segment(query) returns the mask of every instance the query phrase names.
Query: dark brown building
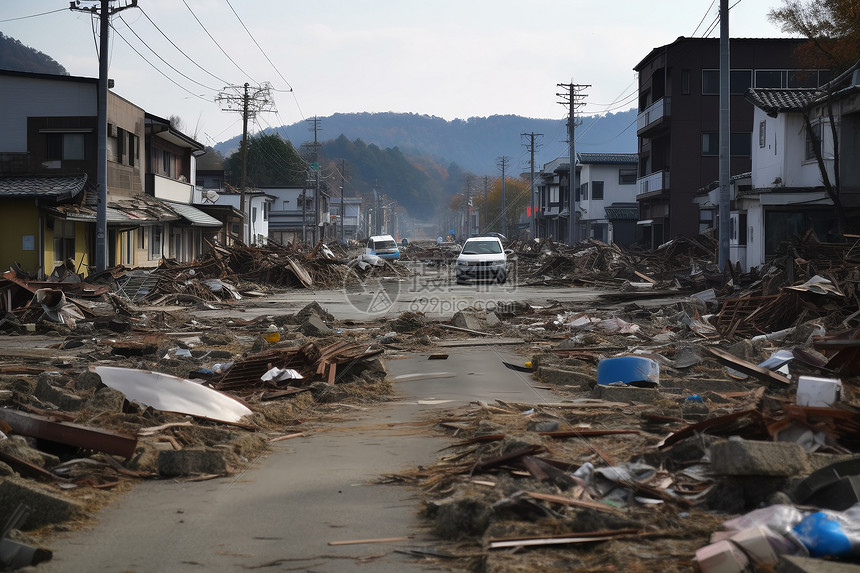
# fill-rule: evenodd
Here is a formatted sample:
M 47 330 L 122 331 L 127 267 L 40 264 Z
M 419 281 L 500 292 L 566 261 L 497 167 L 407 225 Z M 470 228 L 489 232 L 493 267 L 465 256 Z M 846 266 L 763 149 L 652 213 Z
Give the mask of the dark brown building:
M 673 43 L 654 49 L 633 68 L 639 74 L 639 113 L 637 123 L 639 143 L 639 173 L 637 199 L 640 208 L 639 240 L 646 245 L 657 246 L 679 235 L 691 236 L 716 225 L 711 211 L 700 211 L 692 199 L 696 192 L 719 178 L 719 38 L 680 38 Z M 731 175 L 749 172 L 751 168 L 751 149 L 753 133 L 753 105 L 743 97 L 749 88 L 817 87 L 830 78 L 825 72 L 800 70 L 795 63 L 794 52 L 806 40 L 796 39 L 730 39 L 730 83 Z

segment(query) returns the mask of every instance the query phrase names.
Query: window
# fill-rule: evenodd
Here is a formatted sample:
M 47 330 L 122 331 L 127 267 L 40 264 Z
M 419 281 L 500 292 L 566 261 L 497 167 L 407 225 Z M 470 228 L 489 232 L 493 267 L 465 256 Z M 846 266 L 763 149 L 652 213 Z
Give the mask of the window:
M 85 159 L 85 134 L 81 133 L 49 133 L 46 138 L 47 140 L 47 158 L 49 161 L 60 160 L 81 160 Z
M 157 259 L 161 258 L 162 246 L 162 229 L 158 226 L 150 227 L 150 232 L 149 251 L 150 259 Z
M 702 133 L 702 150 L 701 154 L 705 156 L 715 156 L 719 155 L 719 133 Z
M 811 160 L 816 159 L 816 149 L 820 154 L 821 146 L 821 122 L 812 124 L 811 134 L 809 130 L 806 131 L 805 152 L 805 160 Z
M 682 94 L 690 94 L 690 69 L 682 69 L 681 76 L 681 90 Z
M 755 75 L 755 87 L 760 88 L 782 88 L 786 87 L 787 79 L 787 72 L 784 70 L 756 70 Z
M 54 234 L 53 241 L 55 265 L 60 264 L 70 258 L 75 259 L 75 222 L 60 219 L 54 219 Z
M 135 165 L 136 161 L 137 154 L 136 137 L 133 133 L 128 133 L 128 165 L 133 167 Z
M 752 134 L 750 133 L 737 132 L 730 135 L 730 152 L 731 156 L 750 157 L 751 155 L 751 141 Z
M 604 196 L 604 181 L 592 181 L 592 200 L 603 200 Z
M 730 135 L 730 156 L 751 157 L 751 133 L 735 132 Z M 702 133 L 702 156 L 719 156 L 719 133 L 715 132 Z
M 588 200 L 589 196 L 589 184 L 588 182 L 581 184 L 581 198 L 584 202 L 584 200 Z
M 264 202 L 263 207 L 263 221 L 268 221 L 269 217 L 270 204 L 268 202 Z
M 637 170 L 634 168 L 629 168 L 625 169 L 619 169 L 619 185 L 627 185 L 636 183 L 637 175 Z
M 752 86 L 752 74 L 751 70 L 730 70 L 730 93 L 734 95 L 743 95 Z M 720 83 L 720 70 L 702 70 L 702 95 L 719 95 Z
M 761 121 L 759 125 L 759 147 L 763 149 L 766 145 L 766 121 Z
M 719 70 L 702 70 L 702 95 L 718 95 L 720 86 L 719 79 Z

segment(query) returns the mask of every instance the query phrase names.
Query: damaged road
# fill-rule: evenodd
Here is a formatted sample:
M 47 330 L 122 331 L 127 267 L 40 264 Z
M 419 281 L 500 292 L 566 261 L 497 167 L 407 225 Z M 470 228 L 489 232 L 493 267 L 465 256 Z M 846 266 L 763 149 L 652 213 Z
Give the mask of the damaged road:
M 439 409 L 500 396 L 514 401 L 555 400 L 551 392 L 533 388 L 529 378 L 505 368 L 499 358 L 516 361 L 518 357 L 486 350 L 458 349 L 443 360 L 429 359 L 430 353 L 391 356 L 387 368 L 396 396 L 394 402 L 366 407 L 344 407 L 324 424 L 307 416 L 293 437 L 272 443 L 265 455 L 234 476 L 216 481 L 143 482 L 135 491 L 99 514 L 99 523 L 91 530 L 61 538 L 53 543 L 54 560 L 39 567 L 39 571 L 80 572 L 132 570 L 137 572 L 263 569 L 267 570 L 360 571 L 428 571 L 428 564 L 410 553 L 431 550 L 435 538 L 415 511 L 420 504 L 414 492 L 399 486 L 378 484 L 381 475 L 392 475 L 433 459 L 449 442 L 431 429 Z
M 404 264 L 347 266 L 351 258 L 312 260 L 298 251 L 239 249 L 191 266 L 170 265 L 136 283 L 118 271 L 121 288 L 102 293 L 99 285 L 57 286 L 7 274 L 4 328 L 9 349 L 0 361 L 0 407 L 10 410 L 0 426 L 0 507 L 8 516 L 2 540 L 34 550 L 15 562 L 59 570 L 90 571 L 96 553 L 103 569 L 162 570 L 260 568 L 331 570 L 405 568 L 475 571 L 807 571 L 821 565 L 854 568 L 860 558 L 856 501 L 860 501 L 858 369 L 858 268 L 849 248 L 823 246 L 806 236 L 765 269 L 722 276 L 714 271 L 710 238 L 672 241 L 656 253 L 632 253 L 594 242 L 570 247 L 544 242 L 514 246 L 522 269 L 506 285 L 453 287 L 442 260 L 416 279 L 412 265 L 433 251 L 404 249 Z M 100 514 L 97 510 L 134 486 L 136 491 Z M 76 532 L 115 513 L 109 527 Z M 311 287 L 347 280 L 340 289 L 316 290 Z M 309 537 L 313 552 L 296 543 Z

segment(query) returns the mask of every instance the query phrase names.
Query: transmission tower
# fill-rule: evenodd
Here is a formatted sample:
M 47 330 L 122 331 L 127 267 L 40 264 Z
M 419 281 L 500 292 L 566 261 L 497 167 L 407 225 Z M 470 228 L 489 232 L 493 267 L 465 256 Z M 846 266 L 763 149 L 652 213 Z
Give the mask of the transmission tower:
M 228 86 L 223 89 L 216 98 L 216 102 L 224 106 L 221 111 L 241 112 L 243 120 L 243 134 L 241 146 L 241 163 L 240 209 L 245 220 L 243 231 L 243 242 L 249 243 L 248 233 L 250 229 L 245 203 L 247 166 L 247 140 L 248 120 L 254 118 L 259 112 L 276 112 L 275 106 L 271 93 L 271 83 L 265 82 L 260 86 L 252 87 L 247 82 L 242 86 Z

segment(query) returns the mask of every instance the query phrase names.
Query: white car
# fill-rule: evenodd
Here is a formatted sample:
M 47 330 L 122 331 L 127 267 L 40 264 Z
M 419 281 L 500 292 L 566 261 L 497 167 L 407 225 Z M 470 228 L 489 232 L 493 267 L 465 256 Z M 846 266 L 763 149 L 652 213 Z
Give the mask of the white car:
M 371 236 L 368 240 L 365 251 L 367 255 L 377 256 L 384 259 L 395 260 L 400 259 L 400 252 L 397 244 L 394 238 L 390 235 L 379 235 L 377 236 Z
M 501 284 L 506 282 L 507 276 L 507 254 L 500 239 L 494 236 L 470 237 L 464 244 L 456 262 L 456 276 L 457 282 L 466 282 L 470 280 L 493 280 Z

